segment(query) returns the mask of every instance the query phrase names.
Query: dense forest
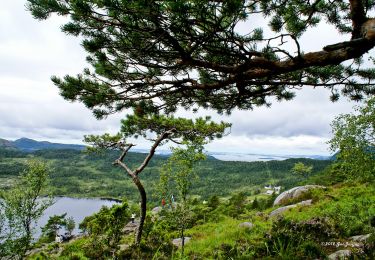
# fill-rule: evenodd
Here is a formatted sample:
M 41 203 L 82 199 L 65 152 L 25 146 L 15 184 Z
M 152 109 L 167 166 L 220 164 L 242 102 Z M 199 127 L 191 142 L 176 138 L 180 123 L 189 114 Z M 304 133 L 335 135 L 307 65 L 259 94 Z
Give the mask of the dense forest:
M 54 149 L 40 150 L 29 153 L 16 150 L 0 149 L 0 178 L 2 185 L 6 187 L 11 185 L 11 180 L 19 174 L 25 168 L 25 161 L 31 158 L 39 158 L 49 163 L 52 169 L 51 174 L 51 188 L 54 194 L 58 196 L 91 197 L 107 197 L 118 198 L 125 197 L 131 200 L 136 200 L 138 195 L 134 186 L 121 169 L 112 165 L 116 157 L 115 151 L 98 154 L 88 154 L 83 151 L 63 149 Z M 191 193 L 206 199 L 213 195 L 228 196 L 235 192 L 243 192 L 249 196 L 260 192 L 266 184 L 281 186 L 285 190 L 305 180 L 302 176 L 290 172 L 296 162 L 302 162 L 313 167 L 312 175 L 316 174 L 329 165 L 332 161 L 315 160 L 302 158 L 298 159 L 289 159 L 282 161 L 254 162 L 224 161 L 218 160 L 209 156 L 205 161 L 201 162 L 195 167 L 199 177 Z M 155 184 L 159 179 L 160 166 L 166 161 L 167 156 L 156 155 L 143 174 L 145 186 L 149 188 L 149 199 L 156 202 Z M 139 164 L 146 154 L 136 153 L 129 153 L 128 159 L 130 166 Z

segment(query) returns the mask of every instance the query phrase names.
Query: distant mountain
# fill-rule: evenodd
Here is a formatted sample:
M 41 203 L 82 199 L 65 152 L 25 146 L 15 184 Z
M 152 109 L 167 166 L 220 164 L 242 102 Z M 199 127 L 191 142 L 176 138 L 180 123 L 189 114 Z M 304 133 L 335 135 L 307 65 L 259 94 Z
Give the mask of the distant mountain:
M 16 148 L 12 142 L 5 139 L 1 139 L 0 137 L 0 148 L 10 149 L 14 149 Z
M 31 139 L 25 138 L 21 138 L 14 141 L 9 141 L 4 139 L 0 139 L 0 147 L 11 148 L 15 148 L 23 151 L 30 152 L 45 149 L 67 149 L 82 150 L 86 147 L 82 145 L 71 144 L 67 144 L 53 143 L 46 141 L 38 141 Z

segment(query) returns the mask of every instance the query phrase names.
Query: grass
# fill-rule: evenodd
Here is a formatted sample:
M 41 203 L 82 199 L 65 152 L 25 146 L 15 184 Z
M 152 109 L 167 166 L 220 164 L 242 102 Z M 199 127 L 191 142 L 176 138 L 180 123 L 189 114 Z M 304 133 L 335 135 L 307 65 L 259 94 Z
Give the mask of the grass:
M 267 236 L 271 231 L 275 218 L 268 219 L 265 215 L 277 207 L 264 210 L 262 215 L 258 215 L 255 210 L 249 210 L 239 216 L 240 220 L 218 213 L 216 219 L 202 224 L 198 224 L 184 233 L 193 238 L 185 247 L 185 258 L 181 258 L 181 250 L 176 250 L 169 256 L 175 259 L 245 259 L 271 256 L 288 259 L 294 256 L 294 251 L 299 250 L 299 256 L 315 251 L 302 247 L 309 243 L 314 247 L 313 243 L 319 246 L 319 238 L 307 241 L 297 249 L 295 244 L 289 244 L 277 237 L 271 244 L 266 244 Z M 340 241 L 344 243 L 349 240 L 349 236 L 371 233 L 373 229 L 368 222 L 369 218 L 375 215 L 375 186 L 370 184 L 360 184 L 342 184 L 330 187 L 326 190 L 315 190 L 310 195 L 315 203 L 311 206 L 294 208 L 284 213 L 284 217 L 295 222 L 305 221 L 316 217 L 327 218 L 335 226 L 335 230 L 339 231 L 337 236 L 331 237 L 329 241 Z M 88 239 L 84 237 L 65 245 L 62 254 L 58 259 L 85 259 L 83 248 Z M 134 239 L 134 235 L 127 235 L 121 240 L 120 244 L 131 244 Z M 329 254 L 338 249 L 348 249 L 344 247 L 337 248 L 320 247 L 324 254 Z M 238 227 L 241 222 L 250 222 L 254 224 L 253 228 L 249 229 Z M 156 260 L 161 255 L 160 259 L 164 259 L 163 252 L 153 252 Z M 170 232 L 166 242 L 177 236 L 174 230 Z M 33 259 L 47 259 L 34 257 Z
M 345 241 L 351 236 L 373 232 L 369 222 L 370 217 L 375 216 L 375 186 L 370 184 L 360 184 L 342 184 L 331 187 L 326 190 L 319 189 L 314 191 L 309 195 L 315 201 L 313 205 L 306 207 L 298 207 L 284 213 L 285 218 L 296 221 L 303 221 L 318 217 L 326 217 L 337 226 L 335 227 L 340 231 L 337 239 Z M 272 221 L 256 216 L 252 210 L 243 215 L 248 217 L 242 220 L 226 217 L 215 223 L 211 222 L 196 226 L 187 231 L 187 235 L 192 237 L 191 243 L 187 244 L 185 250 L 187 254 L 208 257 L 212 256 L 225 245 L 233 246 L 240 240 L 246 243 L 248 247 L 255 247 L 264 243 L 264 236 L 270 229 L 272 225 Z M 254 223 L 254 228 L 249 230 L 241 228 L 237 225 L 246 221 Z M 277 207 L 263 211 L 269 213 Z
M 224 219 L 216 223 L 212 222 L 196 226 L 187 231 L 187 236 L 191 236 L 192 238 L 191 242 L 187 244 L 185 249 L 187 254 L 197 252 L 206 256 L 212 256 L 212 253 L 220 248 L 223 244 L 234 245 L 238 239 L 255 242 L 261 240 L 264 233 L 270 226 L 270 223 L 262 221 L 258 218 L 253 220 L 254 228 L 248 229 L 239 227 L 240 222 L 241 224 L 245 220 L 237 220 L 226 216 Z
M 316 217 L 328 217 L 334 221 L 342 231 L 342 236 L 352 236 L 370 232 L 371 228 L 369 222 L 370 217 L 375 216 L 375 186 L 370 184 L 357 184 L 351 185 L 348 184 L 335 186 L 330 189 L 323 191 L 319 194 L 314 194 L 314 203 L 311 207 L 295 208 L 285 213 L 284 216 L 289 219 L 298 221 L 307 220 Z

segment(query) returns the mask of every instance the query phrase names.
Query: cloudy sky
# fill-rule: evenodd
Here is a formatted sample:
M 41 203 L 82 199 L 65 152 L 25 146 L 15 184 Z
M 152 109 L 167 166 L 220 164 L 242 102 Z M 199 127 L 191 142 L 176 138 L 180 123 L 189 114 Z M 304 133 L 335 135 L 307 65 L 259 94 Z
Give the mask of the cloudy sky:
M 35 21 L 25 9 L 25 0 L 15 0 L 3 2 L 0 11 L 0 138 L 14 140 L 23 137 L 56 142 L 82 143 L 83 134 L 100 134 L 106 132 L 115 133 L 118 129 L 120 120 L 125 114 L 118 114 L 101 121 L 95 120 L 90 111 L 81 104 L 67 102 L 60 97 L 57 89 L 50 81 L 50 75 L 60 76 L 80 73 L 85 66 L 85 54 L 80 45 L 79 39 L 62 34 L 58 28 L 63 22 L 62 18 L 54 17 L 46 21 Z M 305 89 L 297 92 L 297 97 L 291 102 L 274 103 L 270 108 L 257 108 L 252 111 L 235 111 L 229 116 L 220 116 L 210 111 L 205 111 L 216 119 L 233 123 L 231 134 L 208 145 L 206 150 L 213 151 L 251 153 L 316 155 L 317 154 L 325 155 L 330 153 L 326 142 L 331 138 L 330 123 L 337 114 L 351 112 L 354 103 L 344 99 L 334 103 L 329 102 L 329 92 L 321 89 Z M 339 36 L 328 27 L 323 25 L 303 37 L 306 51 L 319 50 L 324 45 L 335 42 Z M 146 148 L 146 144 L 142 143 L 138 148 Z M 181 110 L 180 115 L 189 115 Z

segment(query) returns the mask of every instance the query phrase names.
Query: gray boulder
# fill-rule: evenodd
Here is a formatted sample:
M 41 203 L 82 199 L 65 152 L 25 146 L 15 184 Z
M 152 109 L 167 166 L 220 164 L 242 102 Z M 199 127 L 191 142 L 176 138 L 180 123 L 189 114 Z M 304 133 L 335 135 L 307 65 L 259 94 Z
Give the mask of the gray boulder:
M 250 222 L 242 222 L 244 223 L 240 223 L 238 226 L 238 227 L 248 229 L 252 229 L 254 226 L 254 224 Z
M 305 193 L 313 189 L 326 189 L 326 187 L 318 185 L 304 185 L 306 186 L 301 186 L 295 187 L 289 190 L 285 191 L 278 196 L 275 200 L 273 204 L 274 206 L 279 205 L 285 205 L 288 201 L 292 200 L 297 199 L 303 195 Z
M 158 206 L 156 207 L 154 207 L 151 211 L 152 214 L 158 214 L 162 209 L 162 207 Z
M 333 260 L 349 259 L 349 258 L 352 254 L 353 253 L 349 250 L 340 250 L 338 251 L 337 251 L 333 253 L 328 256 L 328 259 Z
M 351 240 L 357 242 L 365 242 L 370 238 L 371 234 L 368 234 L 364 235 L 359 235 L 350 237 Z
M 182 240 L 181 238 L 177 238 L 172 240 L 172 244 L 178 247 L 181 247 L 182 245 Z M 192 237 L 184 237 L 184 244 L 186 244 L 190 242 L 191 238 Z
M 272 217 L 279 215 L 284 212 L 292 208 L 294 208 L 298 206 L 308 206 L 312 204 L 312 200 L 307 200 L 295 204 L 282 207 L 279 208 L 271 212 L 269 216 Z
M 133 232 L 135 232 L 139 225 L 139 220 L 135 220 L 135 222 L 134 223 L 130 222 L 125 226 L 123 230 L 124 234 L 129 234 Z

